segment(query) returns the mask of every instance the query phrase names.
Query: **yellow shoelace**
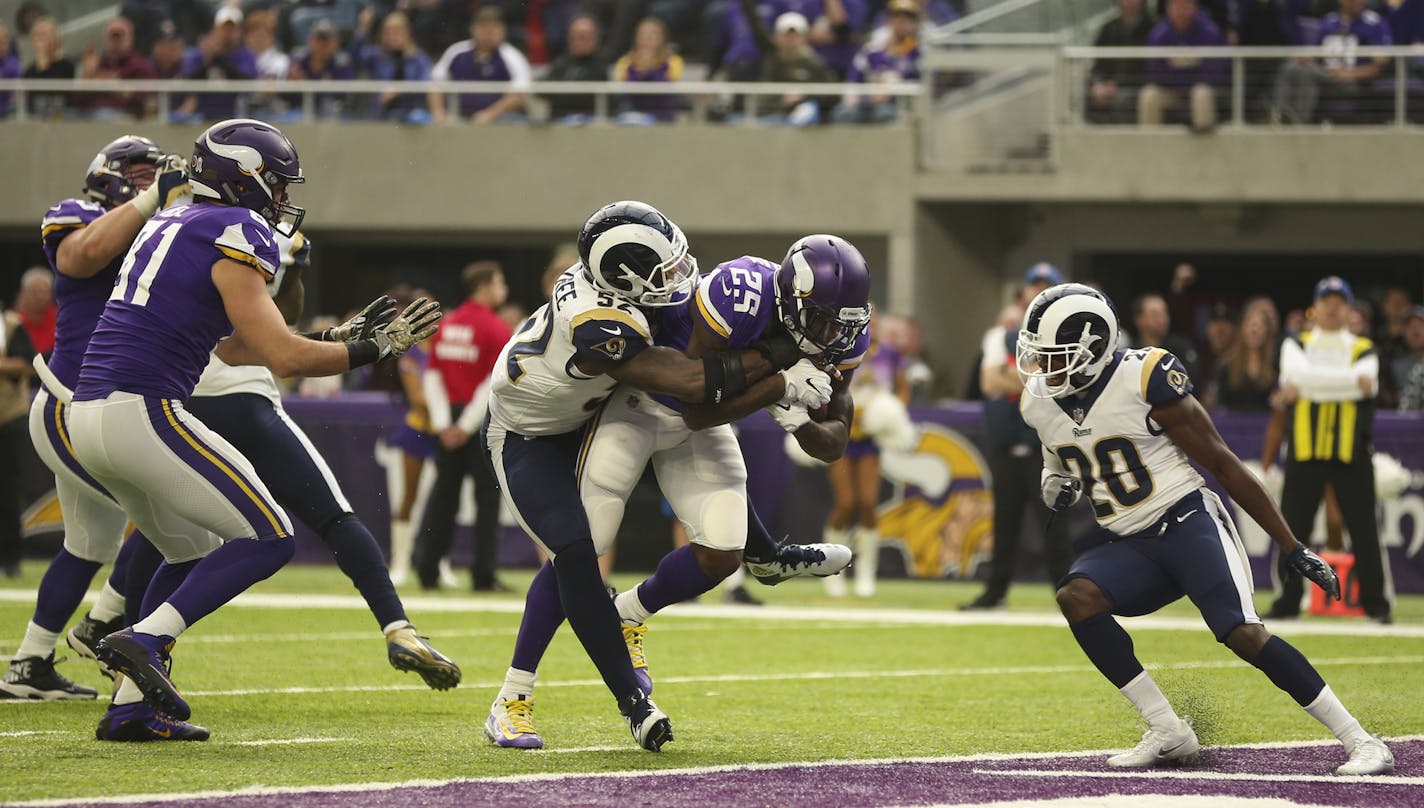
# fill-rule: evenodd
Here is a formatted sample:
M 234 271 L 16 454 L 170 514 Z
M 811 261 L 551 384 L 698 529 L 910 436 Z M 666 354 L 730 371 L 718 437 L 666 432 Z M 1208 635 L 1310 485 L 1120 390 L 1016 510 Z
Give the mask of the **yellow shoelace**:
M 624 624 L 622 630 L 629 653 L 633 669 L 647 669 L 647 665 L 645 653 L 643 646 L 643 637 L 647 630 L 647 626 L 633 626 Z
M 512 699 L 501 702 L 506 710 L 508 722 L 515 733 L 522 734 L 537 734 L 532 722 L 532 699 Z

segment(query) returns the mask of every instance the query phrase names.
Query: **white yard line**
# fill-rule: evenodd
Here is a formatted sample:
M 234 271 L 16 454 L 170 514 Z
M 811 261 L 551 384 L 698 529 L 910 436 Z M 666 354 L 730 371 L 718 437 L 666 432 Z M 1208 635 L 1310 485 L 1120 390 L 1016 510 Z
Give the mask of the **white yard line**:
M 1276 774 L 1232 772 L 1144 770 L 1136 771 L 1001 769 L 974 769 L 973 773 L 990 775 L 1047 778 L 1065 778 L 1180 780 L 1205 781 L 1246 781 L 1308 783 L 1361 783 L 1395 785 L 1424 785 L 1424 777 L 1385 775 L 1342 775 Z
M 253 740 L 232 742 L 232 745 L 245 746 L 257 746 L 301 744 L 331 743 L 348 742 L 353 739 L 337 737 L 297 737 L 299 738 Z
M 1008 666 L 846 671 L 818 671 L 657 677 L 656 684 L 700 684 L 865 679 L 948 678 L 974 676 L 1031 676 L 1096 673 L 1096 668 L 1087 663 L 1070 665 Z M 260 695 L 299 695 L 341 693 L 407 691 L 425 691 L 427 687 L 411 684 L 321 686 L 212 690 L 184 690 L 185 697 L 236 697 Z M 1388 656 L 1320 658 L 1311 661 L 1316 667 L 1414 665 L 1424 664 L 1424 655 Z M 1217 660 L 1146 664 L 1147 669 L 1157 671 L 1245 668 L 1243 663 L 1233 657 Z M 604 687 L 602 679 L 540 681 L 539 688 L 565 688 Z M 464 682 L 455 695 L 497 689 L 504 684 L 500 681 Z M 40 704 L 38 700 L 4 700 L 0 704 Z
M 22 731 L 14 731 L 0 732 L 0 737 L 17 737 L 54 734 L 68 734 L 64 731 L 58 730 L 24 730 Z
M 563 772 L 436 780 L 419 780 L 283 787 L 257 786 L 234 790 L 50 799 L 10 803 L 14 806 L 60 806 L 83 802 L 87 804 L 187 803 L 230 796 L 273 796 L 312 793 L 354 793 L 387 791 L 403 788 L 433 788 L 462 783 L 521 783 L 554 781 L 572 779 L 637 778 L 655 778 L 743 771 L 772 771 L 793 768 L 844 766 L 862 767 L 902 764 L 983 762 L 1105 756 L 1122 750 L 1094 750 L 1088 751 L 1024 753 L 984 753 L 971 755 L 849 760 L 833 759 L 829 760 L 690 767 L 648 771 L 643 769 L 605 772 Z M 1337 741 L 1312 741 L 1251 744 L 1248 748 L 1297 748 L 1333 745 Z M 1424 735 L 1411 735 L 1384 739 L 1393 742 L 1424 740 Z M 1328 781 L 1347 782 L 1348 778 L 1327 776 Z M 1255 775 L 1240 775 L 1244 778 L 1262 779 Z M 1360 778 L 1371 783 L 1379 778 Z

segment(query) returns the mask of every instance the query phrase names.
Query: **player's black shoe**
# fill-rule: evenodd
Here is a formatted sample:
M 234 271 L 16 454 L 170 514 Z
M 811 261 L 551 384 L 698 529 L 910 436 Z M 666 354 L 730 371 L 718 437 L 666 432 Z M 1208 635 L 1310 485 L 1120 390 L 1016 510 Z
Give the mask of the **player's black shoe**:
M 155 710 L 144 701 L 121 705 L 112 705 L 101 719 L 96 731 L 96 739 L 103 741 L 132 742 L 171 741 L 207 741 L 211 735 L 207 728 L 184 721 L 176 720 Z
M 115 678 L 114 673 L 109 667 L 99 660 L 95 649 L 101 639 L 126 627 L 126 618 L 121 615 L 109 621 L 97 621 L 87 614 L 82 620 L 69 630 L 66 636 L 66 643 L 82 657 L 93 660 L 97 663 L 101 673 L 111 680 Z
M 53 651 L 46 657 L 29 657 L 13 660 L 0 683 L 0 699 L 57 700 L 86 700 L 95 699 L 98 693 L 96 689 L 77 684 L 55 671 L 56 660 Z
M 674 740 L 670 719 L 653 702 L 648 696 L 639 691 L 636 695 L 619 701 L 620 710 L 628 722 L 632 735 L 641 747 L 650 751 L 658 752 L 663 745 Z
M 191 709 L 172 682 L 170 676 L 172 637 L 150 635 L 124 628 L 102 639 L 96 648 L 98 659 L 117 672 L 129 676 L 143 693 L 145 701 L 157 711 L 173 718 L 186 721 L 191 715 Z
M 751 606 L 760 606 L 764 605 L 763 601 L 755 597 L 745 585 L 725 589 L 723 596 L 724 603 Z

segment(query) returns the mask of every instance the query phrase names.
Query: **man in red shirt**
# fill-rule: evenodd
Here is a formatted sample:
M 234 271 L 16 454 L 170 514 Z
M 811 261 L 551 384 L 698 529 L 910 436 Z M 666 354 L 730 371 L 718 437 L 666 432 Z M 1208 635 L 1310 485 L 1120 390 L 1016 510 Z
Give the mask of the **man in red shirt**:
M 475 591 L 508 591 L 495 577 L 497 532 L 500 498 L 497 483 L 478 439 L 472 439 L 484 418 L 486 391 L 479 390 L 488 380 L 501 351 L 513 332 L 495 312 L 507 299 L 508 289 L 499 263 L 479 260 L 464 268 L 461 285 L 467 296 L 466 301 L 443 318 L 441 329 L 431 342 L 423 381 L 433 429 L 440 435 L 441 451 L 436 463 L 437 473 L 418 532 L 420 547 L 418 573 L 423 589 L 436 589 L 439 582 L 439 560 L 450 552 L 464 477 L 474 478 L 476 507 L 474 553 L 471 569 Z

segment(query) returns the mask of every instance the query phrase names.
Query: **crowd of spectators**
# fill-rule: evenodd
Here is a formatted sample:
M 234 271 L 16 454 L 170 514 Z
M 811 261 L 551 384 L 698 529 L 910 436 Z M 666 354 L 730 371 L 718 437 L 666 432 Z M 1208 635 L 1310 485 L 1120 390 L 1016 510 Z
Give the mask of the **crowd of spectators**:
M 883 83 L 918 79 L 921 27 L 956 20 L 963 0 L 531 0 L 124 0 L 103 33 L 103 41 L 66 49 L 59 23 L 46 13 L 41 0 L 26 0 L 17 14 L 15 33 L 0 23 L 0 78 L 265 80 L 277 85 L 286 80 L 497 81 L 515 84 L 513 92 L 436 94 L 391 90 L 378 94 L 321 93 L 310 110 L 316 116 L 386 120 L 409 124 L 464 122 L 487 125 L 548 118 L 571 125 L 589 121 L 596 111 L 592 96 L 551 94 L 531 104 L 537 80 L 677 83 L 697 64 L 696 75 L 735 81 Z M 275 87 L 267 93 L 198 92 L 173 96 L 165 107 L 153 93 L 27 92 L 25 113 L 38 118 L 146 118 L 163 109 L 177 122 L 219 119 L 244 114 L 279 121 L 305 114 L 303 96 Z M 870 91 L 841 98 L 792 95 L 758 101 L 755 114 L 766 123 L 809 125 L 824 121 L 880 123 L 899 117 L 897 99 Z M 607 116 L 628 126 L 667 123 L 683 117 L 691 104 L 685 94 L 632 93 L 610 99 Z M 739 114 L 740 106 L 718 98 L 709 114 L 720 118 Z M 0 116 L 12 113 L 13 97 L 0 94 Z
M 1099 30 L 1094 44 L 1100 47 L 1319 46 L 1332 52 L 1331 57 L 1290 59 L 1248 58 L 1243 63 L 1245 120 L 1283 124 L 1378 123 L 1391 119 L 1398 81 L 1389 59 L 1358 57 L 1357 47 L 1404 45 L 1424 42 L 1424 0 L 1159 0 L 1153 5 L 1143 0 L 1118 0 L 1119 13 Z M 1179 58 L 1144 59 L 1097 59 L 1089 69 L 1084 115 L 1093 123 L 1186 123 L 1195 131 L 1210 132 L 1229 108 L 1231 72 L 1229 59 Z M 1424 100 L 1424 60 L 1411 60 L 1406 66 L 1407 108 L 1418 108 Z

